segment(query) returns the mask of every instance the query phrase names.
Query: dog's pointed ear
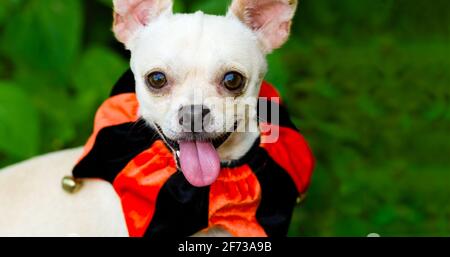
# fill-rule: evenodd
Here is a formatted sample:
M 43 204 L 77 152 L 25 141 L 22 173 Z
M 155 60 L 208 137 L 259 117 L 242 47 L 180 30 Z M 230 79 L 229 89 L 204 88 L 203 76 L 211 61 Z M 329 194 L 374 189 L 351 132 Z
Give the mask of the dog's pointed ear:
M 265 53 L 269 53 L 273 50 L 282 46 L 288 39 L 290 32 L 291 23 L 295 13 L 298 1 L 296 0 L 233 0 L 228 15 L 236 17 L 253 30 L 257 35 Z
M 172 0 L 113 0 L 114 8 L 114 16 L 113 31 L 117 39 L 128 47 L 130 42 L 138 30 L 144 27 L 152 21 L 162 15 L 171 14 L 172 12 Z

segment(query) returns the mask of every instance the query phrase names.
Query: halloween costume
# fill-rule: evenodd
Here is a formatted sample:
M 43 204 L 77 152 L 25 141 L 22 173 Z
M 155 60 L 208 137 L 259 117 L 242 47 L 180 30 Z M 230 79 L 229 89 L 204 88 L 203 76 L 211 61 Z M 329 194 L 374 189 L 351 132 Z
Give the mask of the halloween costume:
M 211 186 L 199 188 L 190 185 L 177 167 L 173 154 L 156 132 L 139 119 L 134 78 L 131 71 L 127 71 L 114 87 L 111 96 L 102 105 L 96 114 L 93 134 L 85 145 L 84 153 L 73 171 L 74 178 L 100 178 L 112 183 L 121 200 L 130 236 L 166 237 L 171 236 L 188 236 L 211 226 L 222 226 L 235 236 L 286 236 L 288 228 L 297 197 L 305 192 L 309 184 L 314 164 L 312 154 L 304 139 L 297 131 L 281 104 L 275 99 L 269 105 L 279 105 L 280 117 L 278 124 L 269 121 L 259 124 L 267 128 L 278 126 L 279 130 L 279 140 L 274 143 L 266 143 L 260 139 L 255 142 L 247 154 L 240 159 L 222 165 L 219 177 Z M 259 96 L 266 97 L 280 97 L 275 89 L 264 81 Z

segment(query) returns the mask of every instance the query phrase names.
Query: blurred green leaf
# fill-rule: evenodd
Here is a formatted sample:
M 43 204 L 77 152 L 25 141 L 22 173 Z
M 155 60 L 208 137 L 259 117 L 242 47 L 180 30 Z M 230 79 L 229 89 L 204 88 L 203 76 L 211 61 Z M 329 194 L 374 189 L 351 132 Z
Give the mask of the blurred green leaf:
M 193 12 L 200 10 L 208 14 L 221 15 L 227 14 L 226 13 L 227 9 L 231 2 L 230 0 L 215 0 L 213 1 L 197 1 L 193 3 L 191 10 Z
M 25 0 L 3 0 L 1 5 L 0 12 L 0 25 L 7 21 L 14 9 L 18 7 L 18 5 L 22 3 Z
M 173 9 L 174 13 L 184 13 L 186 10 L 185 4 L 183 0 L 175 0 L 173 4 Z
M 32 156 L 36 154 L 40 143 L 39 132 L 39 124 L 38 115 L 29 98 L 25 92 L 15 84 L 8 82 L 0 81 L 0 133 L 1 137 L 0 144 L 0 152 L 6 153 L 19 158 L 24 158 Z
M 91 125 L 87 126 L 83 124 L 93 123 L 92 122 L 96 108 L 108 97 L 113 86 L 118 79 L 128 67 L 127 62 L 115 53 L 105 47 L 97 46 L 93 46 L 84 53 L 72 76 L 73 83 L 78 96 L 73 103 L 73 107 L 74 109 L 72 117 L 77 124 L 84 125 L 78 130 L 86 133 L 90 133 Z
M 281 54 L 275 53 L 270 55 L 269 55 L 267 59 L 268 61 L 268 65 L 269 69 L 265 79 L 276 86 L 282 96 L 286 95 L 286 86 L 288 79 L 289 78 L 287 73 L 286 72 L 286 67 L 283 61 L 283 57 Z
M 19 67 L 26 66 L 34 69 L 59 71 L 54 76 L 60 75 L 63 79 L 70 73 L 72 64 L 78 53 L 80 47 L 82 23 L 81 0 L 68 0 L 64 1 L 56 0 L 28 0 L 24 5 L 24 9 L 19 13 L 12 15 L 9 18 L 5 28 L 2 45 L 3 52 L 10 57 L 13 62 Z
M 115 53 L 105 47 L 95 46 L 88 49 L 83 55 L 77 67 L 72 74 L 73 81 L 76 89 L 79 93 L 94 92 L 99 98 L 104 99 L 108 96 L 115 82 L 126 69 L 128 65 L 127 62 Z

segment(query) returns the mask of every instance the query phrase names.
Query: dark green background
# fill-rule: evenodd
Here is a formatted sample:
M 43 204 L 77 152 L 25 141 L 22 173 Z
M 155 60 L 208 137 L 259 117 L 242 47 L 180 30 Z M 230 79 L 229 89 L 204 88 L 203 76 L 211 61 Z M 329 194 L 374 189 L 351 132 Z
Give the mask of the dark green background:
M 316 236 L 365 236 L 370 233 L 378 233 L 384 236 L 415 235 L 450 235 L 450 135 L 450 0 L 301 0 L 290 41 L 285 47 L 269 57 L 270 69 L 267 79 L 279 87 L 296 123 L 310 143 L 317 159 L 317 165 L 308 198 L 296 209 L 289 235 Z M 2 0 L 0 4 L 0 167 L 46 152 L 82 145 L 90 133 L 95 110 L 107 96 L 112 85 L 127 67 L 127 53 L 114 39 L 110 31 L 112 19 L 109 0 Z M 208 0 L 183 1 L 178 0 L 175 7 L 177 11 L 192 11 L 200 9 L 210 13 L 224 14 L 228 1 Z

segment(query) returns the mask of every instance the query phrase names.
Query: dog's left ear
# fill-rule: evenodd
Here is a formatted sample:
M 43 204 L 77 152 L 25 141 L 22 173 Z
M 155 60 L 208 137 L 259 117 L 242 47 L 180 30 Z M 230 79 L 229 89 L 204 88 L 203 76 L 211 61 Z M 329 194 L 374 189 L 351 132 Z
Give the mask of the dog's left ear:
M 113 30 L 117 39 L 129 48 L 130 41 L 131 41 L 138 31 L 163 14 L 172 14 L 172 0 L 113 0 L 114 8 L 114 17 Z
M 287 40 L 289 36 L 292 19 L 294 16 L 298 1 L 296 0 L 233 0 L 227 16 L 235 16 L 253 30 L 257 35 L 261 43 L 264 52 L 269 53 L 273 50 L 282 46 Z

